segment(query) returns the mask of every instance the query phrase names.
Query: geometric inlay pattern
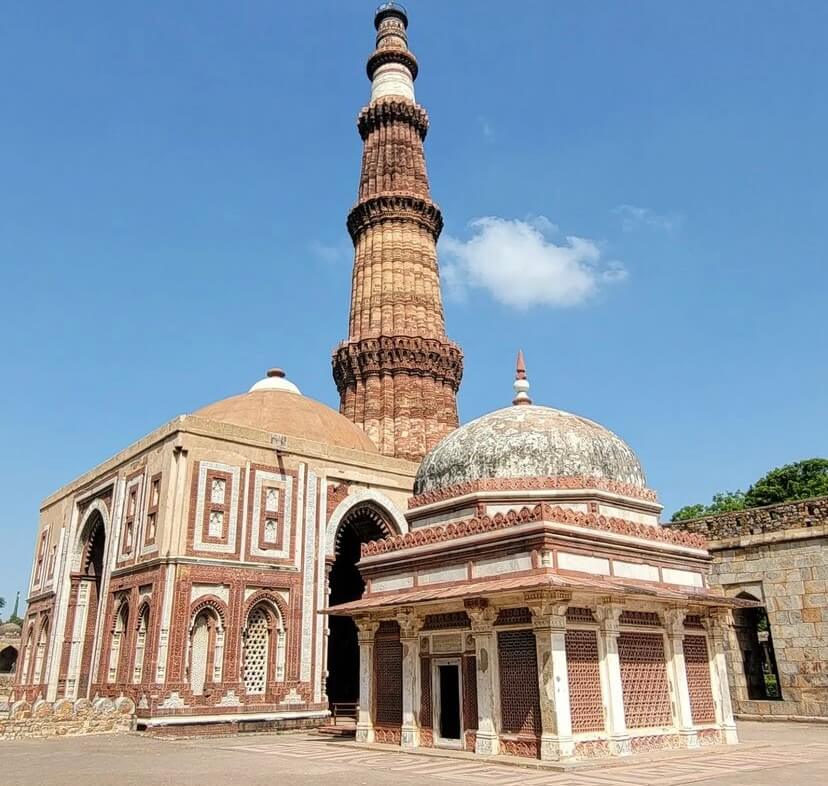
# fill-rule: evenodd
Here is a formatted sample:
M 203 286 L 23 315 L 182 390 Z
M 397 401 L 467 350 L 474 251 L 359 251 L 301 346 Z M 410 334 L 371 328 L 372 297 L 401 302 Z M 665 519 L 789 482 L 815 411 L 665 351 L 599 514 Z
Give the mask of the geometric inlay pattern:
M 262 606 L 257 606 L 251 612 L 248 618 L 247 633 L 244 649 L 244 657 L 243 676 L 245 689 L 248 694 L 264 694 L 267 680 L 269 644 L 268 617 Z
M 421 672 L 421 696 L 420 723 L 422 728 L 432 729 L 433 719 L 431 681 L 431 666 L 429 658 L 421 658 L 420 662 Z
M 402 647 L 399 637 L 399 628 L 393 623 L 391 624 L 397 630 L 380 628 L 375 638 L 374 653 L 374 666 L 376 678 L 376 724 L 399 727 L 402 723 Z
M 659 627 L 661 623 L 659 616 L 655 612 L 632 611 L 623 611 L 619 621 L 621 625 L 632 625 L 654 627 Z
M 671 725 L 672 720 L 671 705 L 667 680 L 663 636 L 657 633 L 623 632 L 619 635 L 618 644 L 626 724 L 631 729 Z
M 539 736 L 541 731 L 539 690 L 535 636 L 532 630 L 514 630 L 497 632 L 499 661 L 502 726 L 503 732 Z
M 604 723 L 599 666 L 599 657 L 596 631 L 586 630 L 567 630 L 565 636 L 567 664 L 569 683 L 572 727 L 574 733 L 604 730 Z
M 685 635 L 683 647 L 693 724 L 711 723 L 715 722 L 715 710 L 712 691 L 708 650 L 705 635 Z

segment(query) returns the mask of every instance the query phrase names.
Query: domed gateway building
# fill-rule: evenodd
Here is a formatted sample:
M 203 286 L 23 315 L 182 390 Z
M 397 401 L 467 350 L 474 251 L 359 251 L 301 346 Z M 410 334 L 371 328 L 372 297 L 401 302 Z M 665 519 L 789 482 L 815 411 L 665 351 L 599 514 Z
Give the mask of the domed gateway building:
M 514 404 L 458 428 L 456 397 L 462 374 L 463 352 L 446 336 L 436 252 L 443 217 L 430 195 L 423 148 L 429 117 L 413 96 L 418 64 L 407 43 L 407 15 L 399 5 L 387 2 L 376 13 L 376 48 L 367 62 L 372 94 L 357 123 L 364 148 L 358 198 L 346 221 L 355 249 L 348 333 L 333 353 L 333 375 L 340 397 L 339 413 L 307 397 L 276 368 L 245 392 L 174 419 L 43 500 L 14 689 L 17 700 L 130 696 L 141 727 L 233 725 L 237 729 L 322 725 L 332 710 L 358 706 L 357 739 L 558 759 L 736 740 L 720 638 L 730 602 L 706 589 L 710 558 L 700 537 L 660 527 L 658 502 L 632 449 L 609 430 L 582 417 L 530 403 L 524 364 L 519 360 Z

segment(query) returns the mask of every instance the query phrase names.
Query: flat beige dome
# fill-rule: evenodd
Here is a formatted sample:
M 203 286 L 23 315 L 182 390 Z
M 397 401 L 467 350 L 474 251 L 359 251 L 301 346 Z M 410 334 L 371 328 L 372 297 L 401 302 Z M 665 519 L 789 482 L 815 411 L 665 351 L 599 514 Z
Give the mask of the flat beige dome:
M 356 425 L 339 413 L 318 401 L 303 396 L 294 385 L 279 387 L 256 387 L 249 392 L 224 399 L 197 410 L 194 415 L 226 423 L 309 440 L 333 446 L 374 453 L 379 451 L 369 437 Z

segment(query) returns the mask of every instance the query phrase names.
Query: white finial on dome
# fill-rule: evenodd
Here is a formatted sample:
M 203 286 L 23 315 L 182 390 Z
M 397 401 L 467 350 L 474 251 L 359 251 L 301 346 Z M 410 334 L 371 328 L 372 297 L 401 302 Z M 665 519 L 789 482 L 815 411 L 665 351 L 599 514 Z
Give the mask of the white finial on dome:
M 250 392 L 265 390 L 272 390 L 293 393 L 300 395 L 302 394 L 298 387 L 287 379 L 283 370 L 279 368 L 272 368 L 267 371 L 265 378 L 257 382 L 250 388 Z
M 532 401 L 528 394 L 530 386 L 526 373 L 525 359 L 522 350 L 518 350 L 516 365 L 516 377 L 513 386 L 515 393 L 515 397 L 512 403 L 515 405 L 531 405 Z

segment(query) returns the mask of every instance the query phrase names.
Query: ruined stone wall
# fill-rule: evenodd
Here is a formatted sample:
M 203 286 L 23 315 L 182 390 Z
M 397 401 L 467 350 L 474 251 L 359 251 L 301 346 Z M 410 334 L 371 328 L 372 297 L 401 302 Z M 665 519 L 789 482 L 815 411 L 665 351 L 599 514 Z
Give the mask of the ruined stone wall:
M 763 602 L 767 613 L 778 670 L 782 700 L 749 700 L 742 653 L 735 631 L 728 638 L 728 660 L 735 712 L 742 715 L 818 717 L 828 718 L 828 496 L 674 523 L 669 525 L 706 536 L 714 559 L 710 580 L 711 586 L 721 586 L 728 597 L 748 593 Z
M 6 712 L 0 711 L 0 740 L 13 739 L 43 738 L 129 732 L 135 729 L 135 705 L 130 699 L 123 697 L 115 700 L 100 698 L 93 701 L 82 699 L 75 701 L 61 699 L 54 703 L 40 700 L 31 704 L 23 700 L 13 703 Z

